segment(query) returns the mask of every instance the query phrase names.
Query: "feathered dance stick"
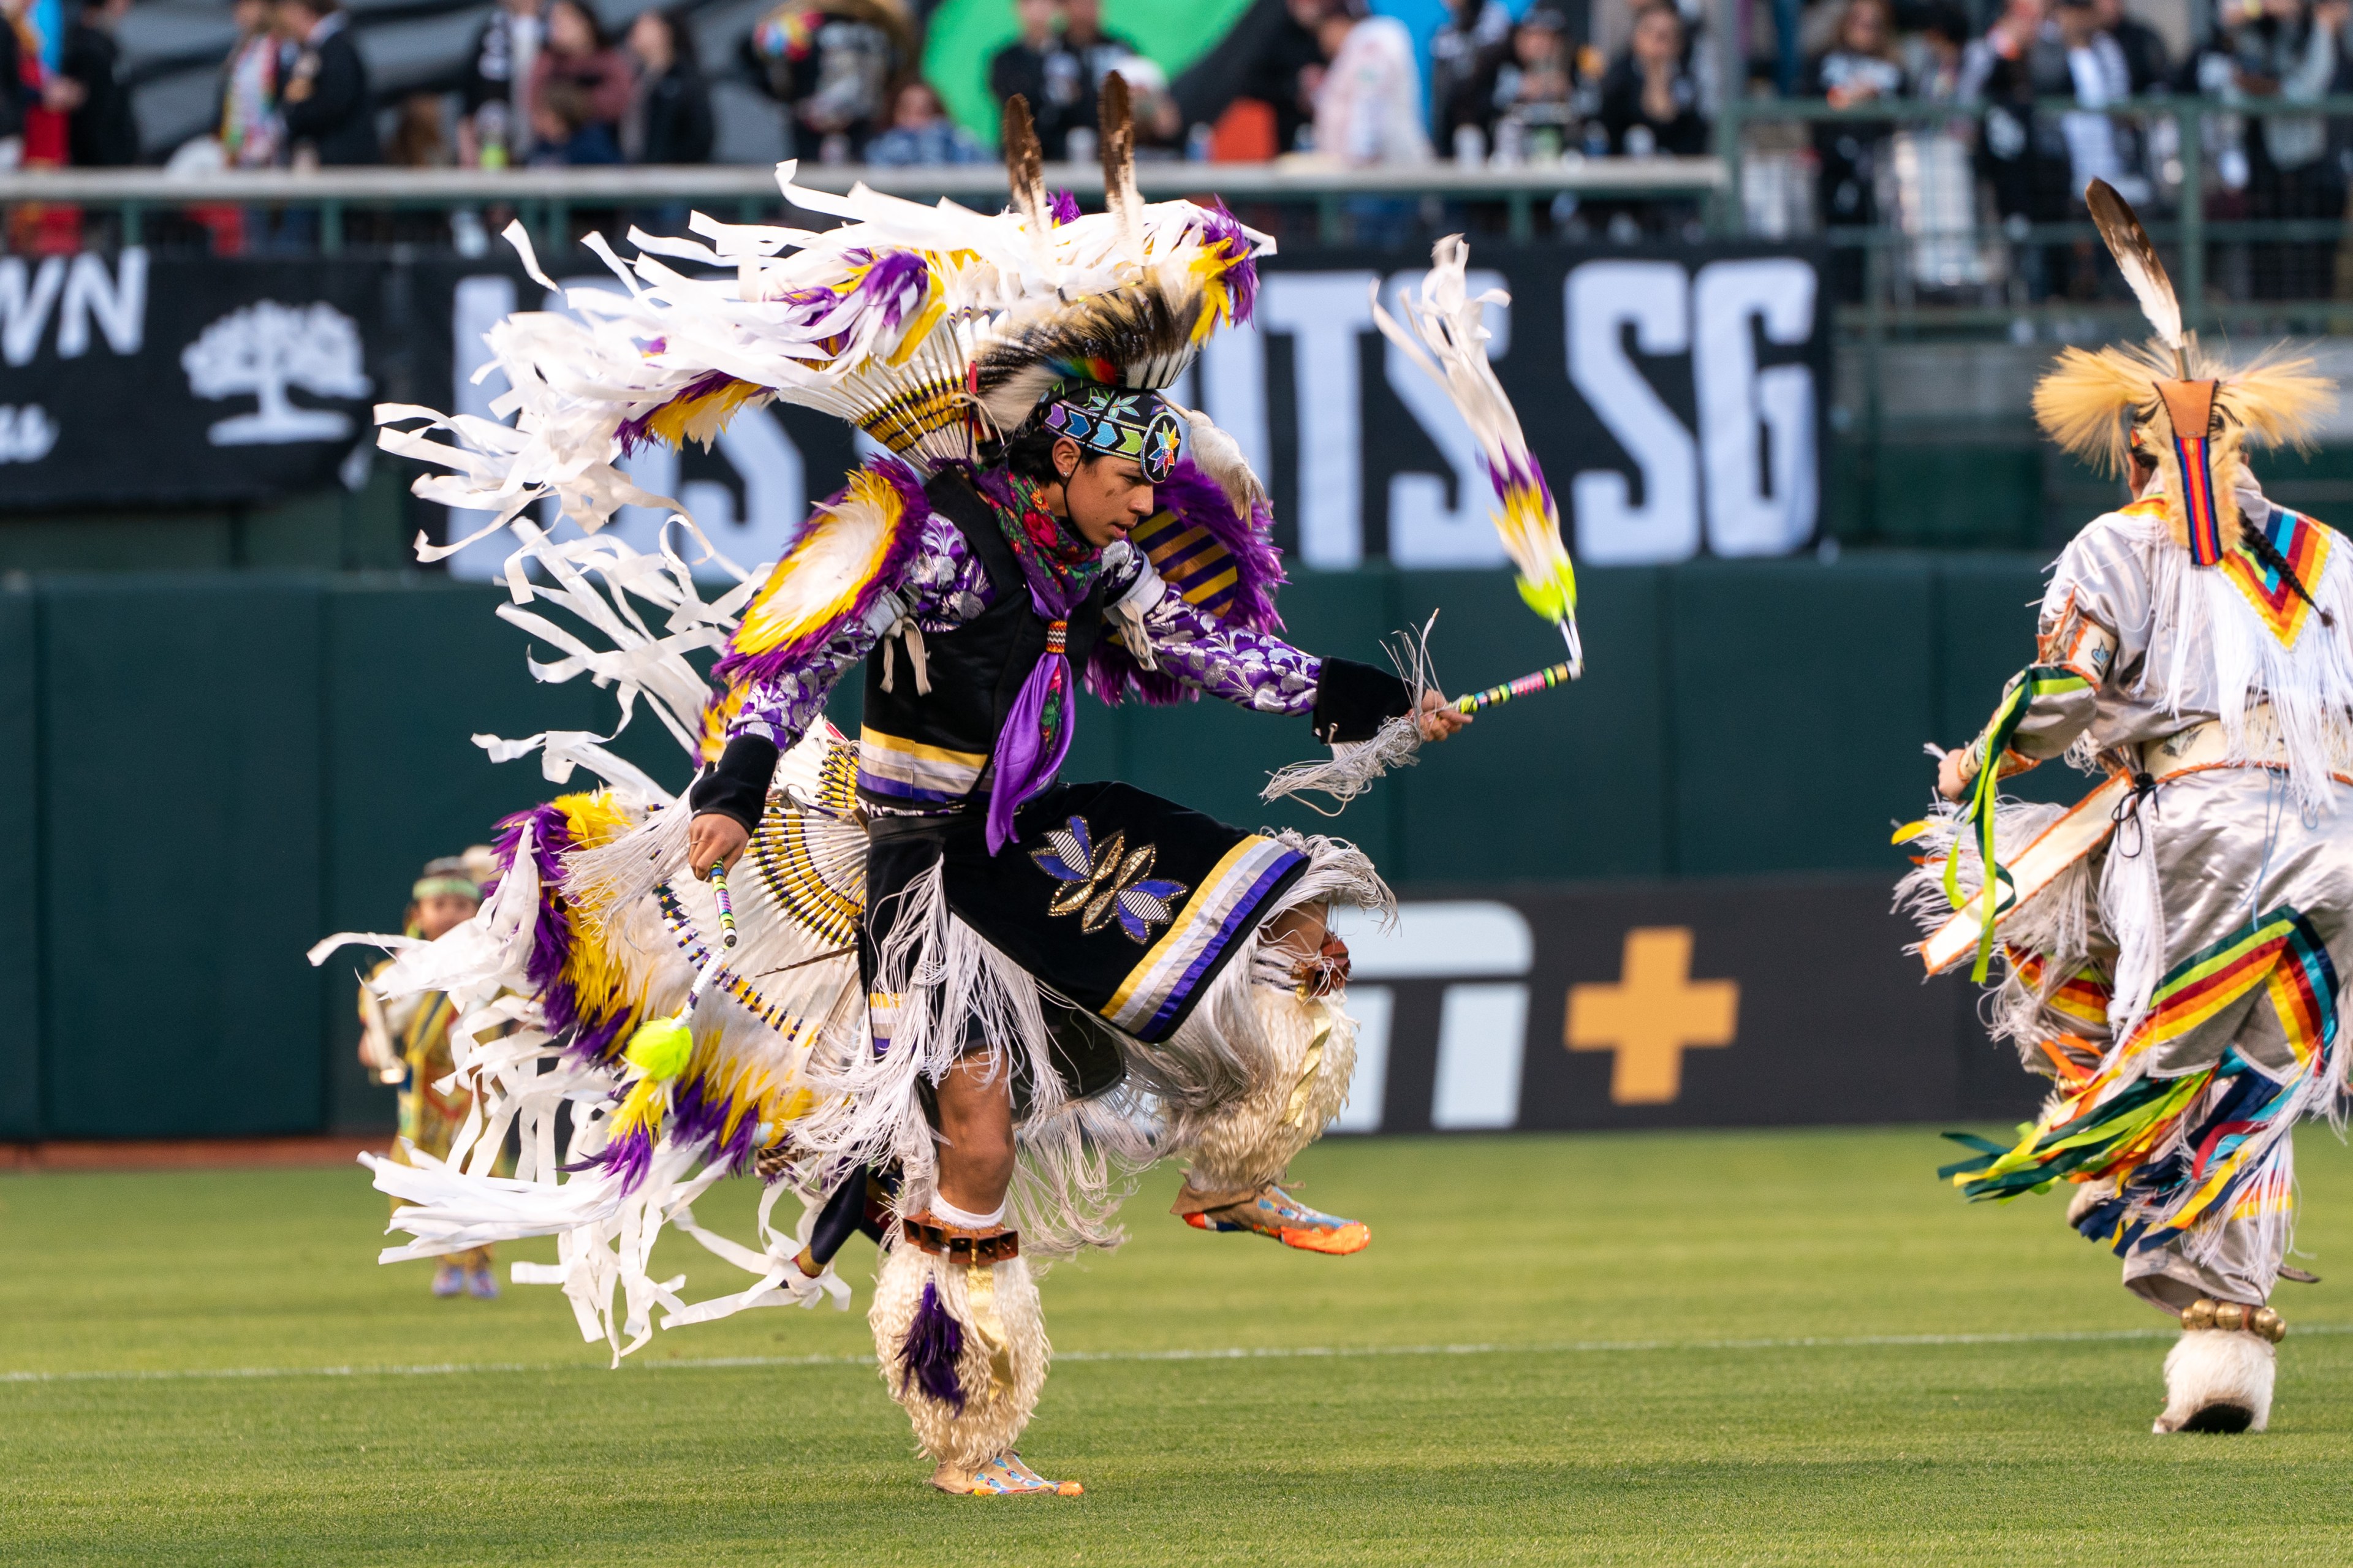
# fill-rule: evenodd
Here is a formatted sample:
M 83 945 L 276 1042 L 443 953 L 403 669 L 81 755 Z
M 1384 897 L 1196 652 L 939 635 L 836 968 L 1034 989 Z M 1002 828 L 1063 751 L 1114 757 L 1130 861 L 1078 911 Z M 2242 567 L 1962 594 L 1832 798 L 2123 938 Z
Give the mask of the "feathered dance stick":
M 1489 363 L 1482 311 L 1488 301 L 1505 302 L 1508 297 L 1494 289 L 1472 298 L 1466 289 L 1467 246 L 1460 234 L 1440 239 L 1433 249 L 1433 266 L 1418 288 L 1399 294 L 1411 332 L 1381 308 L 1376 288 L 1372 311 L 1382 332 L 1447 391 L 1482 447 L 1501 508 L 1493 518 L 1504 546 L 1518 570 L 1518 589 L 1529 606 L 1558 626 L 1567 646 L 1567 675 L 1573 679 L 1582 673 L 1582 651 L 1575 620 L 1576 587 L 1573 566 L 1562 542 L 1556 504 L 1527 445 L 1517 416 Z

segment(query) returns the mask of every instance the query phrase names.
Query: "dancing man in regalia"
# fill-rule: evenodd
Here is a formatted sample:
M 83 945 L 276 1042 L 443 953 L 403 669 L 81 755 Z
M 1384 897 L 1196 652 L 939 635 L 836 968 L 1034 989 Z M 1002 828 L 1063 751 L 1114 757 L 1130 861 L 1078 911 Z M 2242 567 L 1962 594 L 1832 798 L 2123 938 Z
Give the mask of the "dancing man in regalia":
M 1024 108 L 1007 115 L 1014 205 L 1002 216 L 801 189 L 782 171 L 790 200 L 845 221 L 824 232 L 693 222 L 702 241 L 638 236 L 623 293 L 575 290 L 576 318 L 519 314 L 490 333 L 513 425 L 388 407 L 385 446 L 450 468 L 417 493 L 495 514 L 520 537 L 504 616 L 566 652 L 543 677 L 592 676 L 649 705 L 702 763 L 682 801 L 586 734 L 492 743 L 501 757 L 541 748 L 552 778 L 585 763 L 608 783 L 510 820 L 498 883 L 479 918 L 444 941 L 403 951 L 378 990 L 434 986 L 464 1005 L 459 1064 L 485 1090 L 479 1128 L 447 1161 L 375 1166 L 414 1241 L 385 1257 L 431 1256 L 520 1235 L 556 1235 L 564 1261 L 516 1273 L 565 1287 L 586 1334 L 626 1354 L 652 1332 L 762 1305 L 849 1299 L 832 1259 L 862 1229 L 887 1248 L 870 1312 L 881 1372 L 945 1491 L 1074 1493 L 1015 1452 L 1047 1373 L 1048 1343 L 1030 1265 L 1119 1240 L 1112 1215 L 1130 1173 L 1172 1154 L 1188 1163 L 1176 1211 L 1188 1225 L 1334 1255 L 1366 1247 L 1369 1227 L 1302 1205 L 1281 1185 L 1287 1164 L 1345 1105 L 1355 1047 L 1335 905 L 1386 912 L 1392 900 L 1366 856 L 1336 837 L 1233 828 L 1123 784 L 1060 781 L 1082 682 L 1101 700 L 1166 702 L 1205 692 L 1257 712 L 1306 720 L 1332 754 L 1278 774 L 1269 795 L 1314 788 L 1342 802 L 1468 721 L 1410 655 L 1388 668 L 1303 652 L 1280 637 L 1267 494 L 1229 437 L 1165 397 L 1214 330 L 1247 318 L 1266 240 L 1219 209 L 1137 198 L 1123 86 L 1113 77 L 1104 100 L 1106 213 L 1048 195 Z M 642 557 L 601 530 L 617 506 L 661 507 L 691 548 L 692 521 L 619 467 L 639 445 L 711 439 L 729 418 L 777 398 L 840 415 L 884 447 L 823 503 L 775 563 L 708 603 L 677 549 Z M 1449 386 L 1490 451 L 1525 594 L 1574 641 L 1572 580 L 1548 496 L 1488 364 L 1456 241 L 1393 331 Z M 691 1303 L 646 1268 L 653 1237 L 667 1225 L 758 1277 L 746 1290 Z M 754 1172 L 765 1182 L 756 1247 L 704 1229 L 690 1205 L 715 1180 Z M 863 728 L 853 742 L 825 719 L 828 696 L 857 673 Z M 523 510 L 549 497 L 586 532 L 559 542 Z M 546 599 L 596 632 L 600 647 L 532 606 Z M 512 1129 L 519 1154 L 512 1180 L 491 1170 Z M 790 1232 L 771 1218 L 785 1192 L 804 1205 Z M 575 1132 L 559 1153 L 554 1110 L 568 1100 Z M 708 680 L 685 657 L 717 648 Z
M 1973 1199 L 2005 1199 L 2069 1183 L 2068 1223 L 2122 1260 L 2125 1287 L 2180 1322 L 2157 1432 L 2262 1430 L 2269 1421 L 2283 1317 L 2270 1303 L 2278 1280 L 2311 1278 L 2287 1262 L 2295 1205 L 2292 1128 L 2308 1115 L 2342 1119 L 2345 1070 L 2341 981 L 2353 948 L 2353 570 L 2342 535 L 2266 498 L 2246 463 L 2246 443 L 2298 438 L 2333 395 L 2306 361 L 2271 353 L 2234 368 L 2196 343 L 2142 226 L 2110 187 L 2094 181 L 2086 199 L 2158 334 L 2145 350 L 2066 351 L 2035 392 L 2037 417 L 2062 447 L 2126 475 L 2134 499 L 2087 524 L 2061 554 L 2041 609 L 2038 648 L 1975 741 L 1942 757 L 1939 791 L 1953 805 L 1903 834 L 1930 850 L 1906 887 L 1931 930 L 1921 950 L 1931 973 L 1966 963 L 1993 986 L 1989 1017 L 2053 1086 L 2042 1115 L 2011 1145 L 1967 1137 L 1978 1152 L 1945 1172 Z M 2060 756 L 2105 780 L 2072 809 L 2002 800 L 1998 781 Z

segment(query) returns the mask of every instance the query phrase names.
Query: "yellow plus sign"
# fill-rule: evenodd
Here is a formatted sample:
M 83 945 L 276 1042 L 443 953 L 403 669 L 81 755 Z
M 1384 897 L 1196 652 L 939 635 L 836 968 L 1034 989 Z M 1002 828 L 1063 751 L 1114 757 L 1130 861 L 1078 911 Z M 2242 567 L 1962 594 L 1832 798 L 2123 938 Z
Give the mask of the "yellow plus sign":
M 1656 1104 L 1672 1102 L 1679 1096 L 1682 1052 L 1687 1048 L 1728 1047 L 1736 1037 L 1738 983 L 1728 980 L 1689 980 L 1694 938 L 1689 928 L 1641 928 L 1626 934 L 1620 983 L 1577 984 L 1570 990 L 1565 1034 L 1570 1051 L 1613 1050 L 1611 1100 L 1619 1104 Z

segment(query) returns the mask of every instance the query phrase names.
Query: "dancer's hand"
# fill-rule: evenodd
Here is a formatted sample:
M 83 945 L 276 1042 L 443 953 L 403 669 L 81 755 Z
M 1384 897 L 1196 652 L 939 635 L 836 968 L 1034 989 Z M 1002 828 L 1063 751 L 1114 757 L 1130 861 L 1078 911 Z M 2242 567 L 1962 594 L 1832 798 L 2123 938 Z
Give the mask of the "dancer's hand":
M 1472 721 L 1472 716 L 1456 710 L 1449 700 L 1435 690 L 1423 693 L 1420 707 L 1419 731 L 1424 742 L 1440 742 Z
M 1961 773 L 1961 764 L 1967 748 L 1957 748 L 1944 753 L 1939 762 L 1936 793 L 1947 801 L 1958 801 L 1967 790 L 1968 784 Z
M 710 868 L 717 861 L 732 871 L 748 843 L 749 832 L 733 817 L 719 813 L 702 813 L 691 820 L 689 839 L 689 865 L 697 879 L 707 879 Z

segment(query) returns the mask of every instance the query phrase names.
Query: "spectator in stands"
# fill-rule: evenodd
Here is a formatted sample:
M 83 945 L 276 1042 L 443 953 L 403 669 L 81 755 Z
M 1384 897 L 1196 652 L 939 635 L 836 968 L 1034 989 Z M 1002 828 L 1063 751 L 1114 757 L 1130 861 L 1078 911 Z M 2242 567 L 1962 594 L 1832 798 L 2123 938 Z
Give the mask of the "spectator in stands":
M 1424 126 L 1423 99 L 1413 39 L 1403 24 L 1391 17 L 1368 16 L 1365 0 L 1326 0 L 1316 23 L 1316 37 L 1328 63 L 1315 89 L 1314 145 L 1317 154 L 1354 166 L 1419 163 L 1430 161 L 1431 149 Z
M 533 67 L 530 99 L 534 139 L 538 143 L 533 162 L 546 164 L 607 164 L 620 163 L 620 126 L 633 101 L 634 73 L 625 55 L 614 46 L 587 0 L 551 0 L 544 16 L 545 41 Z
M 393 131 L 385 142 L 383 160 L 389 166 L 417 169 L 430 169 L 449 166 L 449 145 L 445 132 L 443 99 L 440 93 L 420 91 L 408 93 L 402 100 Z
M 1917 16 L 1905 69 L 1908 89 L 1912 97 L 1933 102 L 1952 102 L 1959 97 L 1961 74 L 1971 33 L 1968 14 L 1951 0 L 1933 0 Z
M 2141 97 L 2164 93 L 2170 83 L 2173 69 L 2167 43 L 2155 27 L 2126 12 L 2124 0 L 2094 0 L 2099 25 L 2116 41 L 2126 62 L 2132 97 Z
M 2153 192 L 2142 166 L 2137 126 L 2123 119 L 2095 111 L 2131 96 L 2131 68 L 2119 41 L 2105 26 L 2096 0 L 2055 0 L 2051 19 L 2064 54 L 2073 96 L 2085 111 L 2063 115 L 2060 127 L 2068 145 L 2071 192 L 2079 205 L 2083 189 L 2094 178 L 2111 183 L 2128 202 L 2146 205 Z
M 1272 113 L 1276 155 L 1299 151 L 1312 141 L 1315 96 L 1326 62 L 1314 31 L 1323 9 L 1323 0 L 1285 0 L 1284 7 L 1265 45 L 1244 76 L 1243 95 L 1266 102 Z
M 1700 112 L 1700 87 L 1686 58 L 1684 27 L 1680 14 L 1667 4 L 1653 4 L 1638 13 L 1627 51 L 1611 65 L 1601 84 L 1599 114 L 1609 153 L 1621 156 L 1703 155 L 1709 151 L 1709 126 Z
M 1888 0 L 1847 0 L 1830 49 L 1809 62 L 1802 85 L 1806 96 L 1822 99 L 1831 108 L 1851 110 L 1900 97 L 1905 81 L 1896 56 Z M 1821 217 L 1828 227 L 1876 226 L 1880 216 L 1877 185 L 1888 159 L 1893 126 L 1888 121 L 1817 121 L 1813 129 Z M 1844 246 L 1833 253 L 1832 283 L 1836 298 L 1850 303 L 1862 299 L 1864 251 Z
M 1088 84 L 1098 89 L 1105 77 L 1128 58 L 1141 52 L 1128 37 L 1107 31 L 1103 25 L 1101 0 L 1062 0 L 1063 44 L 1080 58 Z
M 1430 44 L 1431 78 L 1430 91 L 1437 141 L 1440 148 L 1467 162 L 1476 162 L 1490 143 L 1492 77 L 1510 40 L 1514 20 L 1502 0 L 1453 0 L 1449 19 L 1435 32 Z M 1462 134 L 1465 128 L 1476 129 L 1477 137 L 1466 139 Z
M 913 28 L 900 0 L 786 0 L 755 26 L 744 45 L 745 58 L 769 92 L 790 108 L 797 146 L 820 163 L 837 164 L 863 160 L 868 141 L 884 125 L 892 85 L 913 68 L 918 55 Z
M 76 167 L 117 167 L 136 164 L 141 149 L 129 89 L 119 80 L 120 47 L 114 35 L 132 0 L 86 0 L 65 36 L 58 74 L 48 86 L 47 106 L 67 115 L 69 159 Z
M 1565 15 L 1551 4 L 1540 3 L 1531 8 L 1509 33 L 1507 47 L 1492 59 L 1483 82 L 1492 142 L 1499 162 L 1550 161 L 1576 143 L 1578 87 L 1576 53 Z M 1606 145 L 1596 143 L 1595 153 L 1606 151 Z
M 1187 126 L 1165 70 L 1155 61 L 1142 55 L 1130 55 L 1114 68 L 1130 89 L 1136 155 L 1140 161 L 1166 161 L 1185 154 Z
M 592 95 L 575 80 L 559 79 L 546 83 L 534 100 L 533 125 L 535 145 L 531 163 L 538 167 L 607 166 L 623 163 L 615 123 L 603 119 Z
M 543 37 L 543 0 L 500 0 L 499 5 L 476 36 L 462 91 L 462 107 L 458 124 L 458 158 L 462 165 L 498 168 L 527 160 L 532 150 L 529 96 L 533 71 Z
M 631 110 L 624 126 L 624 150 L 631 162 L 656 164 L 701 164 L 710 161 L 715 139 L 715 125 L 709 88 L 702 74 L 686 14 L 683 10 L 648 10 L 638 16 L 628 34 L 627 46 L 640 69 Z
M 1072 158 L 1094 158 L 1098 133 L 1098 95 L 1104 78 L 1125 62 L 1140 57 L 1141 51 L 1124 37 L 1106 31 L 1102 25 L 1101 0 L 1063 0 L 1063 46 L 1078 58 L 1083 88 L 1071 121 L 1071 131 L 1083 132 L 1078 148 L 1071 150 Z
M 231 13 L 238 36 L 221 68 L 216 123 L 224 163 L 230 168 L 261 168 L 278 164 L 284 153 L 284 131 L 279 110 L 280 86 L 290 60 L 285 43 L 272 25 L 269 0 L 237 0 Z
M 2036 99 L 2075 95 L 2076 85 L 2063 38 L 2045 15 L 2045 0 L 2009 0 L 2005 10 L 1964 55 L 1958 97 L 1987 101 L 1978 156 L 2004 226 L 2021 238 L 2026 226 L 2066 221 L 2074 202 L 2069 146 L 2056 117 L 2035 111 Z M 2019 248 L 2014 265 L 2030 296 L 2038 300 L 2066 288 L 2071 266 L 2064 249 L 2036 246 Z
M 0 0 L 0 171 L 11 171 L 25 165 L 27 159 L 26 136 L 29 117 L 39 110 L 42 100 L 38 40 L 24 13 L 24 0 Z
M 278 15 L 280 31 L 297 47 L 281 95 L 281 114 L 292 163 L 298 167 L 369 165 L 379 162 L 379 147 L 369 81 L 364 61 L 350 34 L 348 17 L 337 0 L 280 0 Z
M 989 71 L 990 89 L 999 105 L 1018 92 L 1028 101 L 1045 158 L 1057 161 L 1066 158 L 1069 132 L 1079 121 L 1078 106 L 1092 95 L 1085 80 L 1085 65 L 1078 54 L 1067 47 L 1060 31 L 1060 0 L 1015 0 L 1018 36 L 991 58 Z
M 69 117 L 61 104 L 52 100 L 53 81 L 42 57 L 40 37 L 28 15 L 31 0 L 0 0 L 0 30 L 14 47 L 14 65 L 8 77 L 0 80 L 0 95 L 13 87 L 19 134 L 0 144 L 0 157 L 13 157 L 15 168 L 39 169 L 62 167 L 69 159 Z M 0 246 L 17 255 L 73 254 L 82 247 L 82 214 L 79 208 L 47 204 L 24 204 L 7 212 L 0 225 Z M 6 45 L 0 45 L 0 58 L 5 58 Z
M 869 143 L 867 162 L 883 166 L 920 166 L 989 163 L 991 155 L 969 133 L 948 118 L 936 91 L 921 79 L 903 84 L 895 95 L 891 126 Z

